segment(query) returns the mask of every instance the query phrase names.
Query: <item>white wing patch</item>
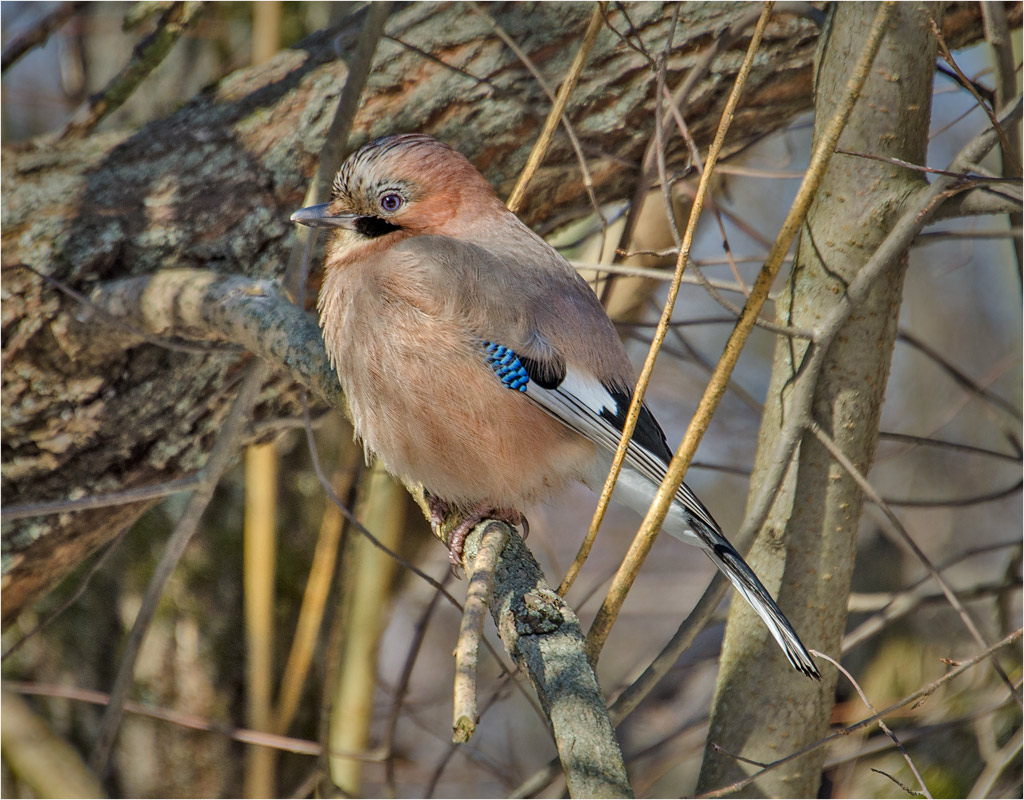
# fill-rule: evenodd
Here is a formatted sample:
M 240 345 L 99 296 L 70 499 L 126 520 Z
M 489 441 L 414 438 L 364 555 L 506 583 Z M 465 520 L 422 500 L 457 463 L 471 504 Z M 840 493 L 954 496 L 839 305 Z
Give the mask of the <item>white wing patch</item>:
M 611 420 L 627 410 L 621 408 L 609 389 L 593 376 L 569 366 L 561 384 L 554 389 L 544 389 L 532 381 L 526 385 L 525 393 L 528 398 L 564 423 L 611 453 L 616 451 L 622 432 Z M 626 461 L 656 486 L 664 479 L 667 465 L 662 459 L 634 440 L 628 446 Z M 718 527 L 708 511 L 686 485 L 682 483 L 675 498 L 683 504 L 689 513 L 717 532 Z

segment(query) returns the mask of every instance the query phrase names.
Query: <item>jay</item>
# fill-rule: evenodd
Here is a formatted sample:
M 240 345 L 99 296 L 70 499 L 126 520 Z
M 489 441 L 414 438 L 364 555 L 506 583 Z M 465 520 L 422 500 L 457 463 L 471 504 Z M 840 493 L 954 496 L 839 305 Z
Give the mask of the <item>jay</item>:
M 456 511 L 463 519 L 447 540 L 457 564 L 465 535 L 482 519 L 493 517 L 523 525 L 522 507 L 547 499 L 575 480 L 600 489 L 618 444 L 636 379 L 618 334 L 593 291 L 564 258 L 506 208 L 476 167 L 451 147 L 423 134 L 383 136 L 362 146 L 349 157 L 335 178 L 330 202 L 301 209 L 291 216 L 293 222 L 332 229 L 318 307 L 327 352 L 339 374 L 356 432 L 368 455 L 376 454 L 395 477 L 424 485 L 435 527 L 446 514 Z M 762 619 L 794 667 L 806 675 L 820 678 L 813 660 L 777 604 L 691 489 L 682 484 L 662 529 L 703 550 Z M 646 407 L 642 409 L 613 498 L 645 513 L 673 455 L 657 421 Z

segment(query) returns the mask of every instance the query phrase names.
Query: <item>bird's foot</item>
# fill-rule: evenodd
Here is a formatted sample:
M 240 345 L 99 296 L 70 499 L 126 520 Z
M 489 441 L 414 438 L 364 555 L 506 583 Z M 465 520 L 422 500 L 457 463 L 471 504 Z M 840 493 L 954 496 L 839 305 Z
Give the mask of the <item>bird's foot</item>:
M 430 524 L 436 535 L 440 531 L 447 516 L 451 513 L 452 509 L 449 504 L 424 489 L 424 495 L 426 499 L 430 513 Z
M 454 568 L 461 566 L 465 540 L 476 525 L 486 519 L 495 519 L 514 526 L 522 526 L 525 538 L 529 531 L 529 525 L 525 516 L 516 510 L 497 508 L 485 501 L 463 513 L 459 522 L 448 534 L 446 540 L 449 552 L 449 558 Z M 437 531 L 439 523 L 434 523 L 435 513 L 442 522 L 451 510 L 447 504 L 435 498 L 429 498 L 432 521 Z

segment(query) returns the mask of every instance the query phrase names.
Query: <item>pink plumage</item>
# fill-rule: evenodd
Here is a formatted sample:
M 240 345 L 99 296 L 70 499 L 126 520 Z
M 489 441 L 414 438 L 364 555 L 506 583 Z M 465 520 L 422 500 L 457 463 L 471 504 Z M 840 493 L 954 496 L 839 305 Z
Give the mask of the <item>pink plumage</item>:
M 338 173 L 330 202 L 295 212 L 294 222 L 333 229 L 318 306 L 326 347 L 341 381 L 357 435 L 397 478 L 424 485 L 437 523 L 444 512 L 457 510 L 464 519 L 448 540 L 456 561 L 466 532 L 479 520 L 493 515 L 520 524 L 522 507 L 548 498 L 574 480 L 600 487 L 617 443 L 636 379 L 622 344 L 595 294 L 563 257 L 506 209 L 485 179 L 462 154 L 428 136 L 406 134 L 375 139 L 352 154 Z M 814 663 L 784 615 L 693 493 L 683 484 L 663 527 L 667 532 L 702 549 L 752 605 L 796 668 L 818 678 Z M 646 407 L 642 412 L 614 498 L 645 511 L 672 455 L 657 423 Z

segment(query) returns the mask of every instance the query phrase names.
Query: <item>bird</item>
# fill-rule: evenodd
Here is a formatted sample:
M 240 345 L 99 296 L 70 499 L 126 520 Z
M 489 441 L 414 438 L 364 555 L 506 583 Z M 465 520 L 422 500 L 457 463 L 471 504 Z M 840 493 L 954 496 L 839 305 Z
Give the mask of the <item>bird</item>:
M 525 526 L 522 509 L 552 497 L 574 481 L 600 490 L 618 445 L 635 385 L 635 373 L 618 334 L 593 290 L 564 257 L 507 209 L 486 179 L 466 157 L 447 144 L 423 133 L 381 136 L 360 146 L 344 161 L 333 183 L 330 200 L 292 213 L 292 222 L 331 230 L 317 306 L 326 351 L 339 377 L 356 434 L 369 458 L 376 456 L 394 477 L 423 486 L 434 528 L 453 511 L 462 520 L 447 538 L 453 562 L 458 563 L 465 535 L 487 517 Z M 816 664 L 778 605 L 696 495 L 683 483 L 661 529 L 703 551 L 758 614 L 795 669 L 820 680 Z M 642 406 L 613 498 L 645 514 L 673 456 L 664 434 L 649 408 Z

